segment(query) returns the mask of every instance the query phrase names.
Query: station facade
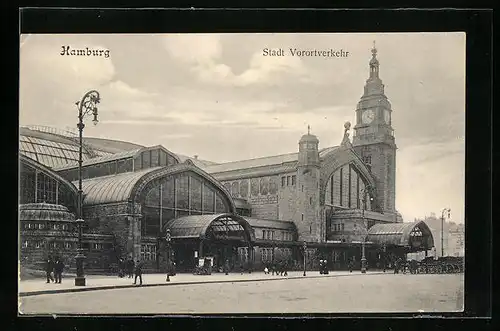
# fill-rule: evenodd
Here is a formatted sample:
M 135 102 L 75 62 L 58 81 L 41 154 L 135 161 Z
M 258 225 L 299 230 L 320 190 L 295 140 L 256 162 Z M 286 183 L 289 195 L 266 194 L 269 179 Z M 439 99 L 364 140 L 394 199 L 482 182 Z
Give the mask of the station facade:
M 344 269 L 350 259 L 359 265 L 362 244 L 365 248 L 369 267 L 374 267 L 410 252 L 430 250 L 434 245 L 431 232 L 424 222 L 404 223 L 395 206 L 396 145 L 391 121 L 392 111 L 379 75 L 377 51 L 373 48 L 369 68 L 369 76 L 356 111 L 353 140 L 349 138 L 351 123 L 345 123 L 344 135 L 339 146 L 320 148 L 320 140 L 309 132 L 298 140 L 298 151 L 283 155 L 219 164 L 173 153 L 163 146 L 146 147 L 127 142 L 93 138 L 85 139 L 82 170 L 84 234 L 83 240 L 87 255 L 87 269 L 109 269 L 121 256 L 144 260 L 148 270 L 165 271 L 168 253 L 180 271 L 191 271 L 200 257 L 211 256 L 217 268 L 229 262 L 231 268 L 260 269 L 266 265 L 286 262 L 290 268 L 301 268 L 305 254 L 307 268 L 316 268 L 319 259 L 326 259 L 332 269 Z M 78 178 L 78 142 L 71 134 L 40 127 L 22 127 L 20 131 L 20 215 L 21 263 L 35 265 L 49 254 L 62 256 L 72 266 L 77 246 L 75 219 Z M 171 235 L 170 250 L 166 247 L 164 236 L 168 229 Z

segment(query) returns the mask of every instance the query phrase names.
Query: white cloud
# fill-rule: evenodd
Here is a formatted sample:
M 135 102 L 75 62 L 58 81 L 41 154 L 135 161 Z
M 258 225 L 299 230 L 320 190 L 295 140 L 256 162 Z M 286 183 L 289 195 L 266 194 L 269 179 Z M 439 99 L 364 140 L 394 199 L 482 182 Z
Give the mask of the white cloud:
M 284 77 L 278 75 L 285 73 L 292 76 L 301 77 L 307 76 L 307 71 L 303 64 L 301 58 L 294 56 L 270 57 L 264 57 L 261 52 L 257 52 L 252 57 L 250 64 L 250 68 L 240 75 L 235 77 L 234 83 L 237 85 L 246 85 L 260 83 L 276 83 Z
M 146 92 L 136 88 L 134 88 L 122 81 L 113 81 L 109 83 L 109 89 L 113 92 L 119 94 L 123 96 L 124 95 L 132 97 L 140 97 L 138 98 L 144 97 L 155 96 L 156 94 Z
M 301 58 L 296 56 L 287 56 L 279 57 L 263 56 L 261 51 L 255 53 L 251 58 L 248 69 L 243 72 L 239 75 L 235 75 L 231 67 L 221 62 L 222 47 L 220 35 L 206 34 L 178 34 L 166 36 L 163 41 L 167 52 L 174 58 L 182 63 L 191 65 L 191 70 L 195 73 L 202 82 L 214 84 L 227 85 L 245 86 L 253 84 L 275 84 L 284 78 L 280 75 L 284 73 L 303 78 L 307 77 L 307 71 L 302 62 Z
M 221 54 L 220 35 L 212 34 L 172 34 L 164 37 L 163 42 L 168 53 L 173 57 L 183 62 L 204 65 L 208 63 L 213 63 Z
M 455 221 L 463 222 L 464 218 L 465 180 L 465 144 L 463 140 L 457 140 L 444 143 L 408 146 L 398 151 L 397 158 L 397 189 L 397 206 L 406 220 L 412 220 L 416 217 L 423 217 L 432 211 L 438 211 L 445 207 L 451 208 L 453 212 Z

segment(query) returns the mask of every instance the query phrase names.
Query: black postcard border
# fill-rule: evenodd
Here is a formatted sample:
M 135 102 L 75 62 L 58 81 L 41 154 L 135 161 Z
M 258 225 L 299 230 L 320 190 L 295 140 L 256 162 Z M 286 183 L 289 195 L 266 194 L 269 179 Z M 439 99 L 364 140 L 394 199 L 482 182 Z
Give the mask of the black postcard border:
M 19 49 L 19 33 L 105 33 L 232 32 L 424 32 L 465 31 L 467 48 L 466 93 L 466 256 L 465 295 L 466 311 L 462 314 L 427 314 L 423 316 L 412 314 L 347 314 L 221 315 L 209 317 L 202 315 L 198 318 L 170 317 L 166 319 L 132 316 L 92 318 L 84 317 L 70 318 L 60 315 L 56 318 L 50 317 L 17 317 L 17 255 L 7 256 L 14 286 L 9 287 L 9 311 L 13 316 L 11 325 L 18 324 L 28 329 L 41 327 L 55 330 L 59 327 L 66 330 L 77 330 L 92 327 L 97 321 L 100 328 L 115 326 L 123 330 L 144 326 L 148 328 L 181 327 L 186 323 L 194 328 L 208 327 L 221 328 L 224 321 L 233 328 L 254 325 L 258 328 L 263 321 L 266 326 L 286 328 L 303 327 L 313 321 L 318 326 L 330 328 L 344 323 L 352 327 L 360 326 L 387 329 L 408 321 L 407 317 L 413 317 L 410 327 L 442 327 L 446 321 L 438 317 L 450 317 L 465 322 L 463 318 L 491 316 L 492 310 L 492 190 L 492 26 L 493 11 L 485 9 L 381 10 L 377 9 L 355 10 L 325 10 L 231 9 L 225 10 L 203 9 L 146 10 L 112 9 L 24 8 L 18 12 L 20 21 L 18 28 L 9 34 L 12 43 L 11 50 Z M 7 158 L 7 179 L 13 179 L 12 188 L 17 187 L 18 126 L 8 124 L 8 138 L 12 140 L 12 157 Z M 12 202 L 9 216 L 5 216 L 6 230 L 10 238 L 17 238 L 17 196 L 11 193 Z M 12 79 L 7 80 L 11 92 L 7 100 L 8 110 L 19 109 L 18 88 L 18 70 L 14 70 Z M 18 52 L 9 52 L 11 68 L 19 67 Z M 18 251 L 17 240 L 11 240 L 7 252 Z M 245 316 L 256 318 L 245 320 L 240 318 Z M 484 325 L 489 324 L 488 320 L 482 319 Z

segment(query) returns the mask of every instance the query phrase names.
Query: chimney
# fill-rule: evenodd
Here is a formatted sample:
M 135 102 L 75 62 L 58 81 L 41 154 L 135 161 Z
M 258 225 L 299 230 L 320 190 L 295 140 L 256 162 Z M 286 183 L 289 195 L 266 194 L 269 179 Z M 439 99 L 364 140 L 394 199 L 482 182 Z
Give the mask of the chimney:
M 198 160 L 198 155 L 194 155 L 194 159 L 197 160 Z

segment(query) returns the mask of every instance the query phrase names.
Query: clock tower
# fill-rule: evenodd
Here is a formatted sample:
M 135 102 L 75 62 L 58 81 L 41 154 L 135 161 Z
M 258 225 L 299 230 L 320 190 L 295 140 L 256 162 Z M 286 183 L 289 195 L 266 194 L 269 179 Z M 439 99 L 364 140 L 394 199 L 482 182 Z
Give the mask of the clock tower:
M 353 145 L 356 152 L 369 167 L 377 182 L 377 199 L 375 206 L 377 211 L 390 214 L 396 213 L 395 202 L 396 147 L 391 117 L 392 113 L 391 105 L 384 93 L 384 86 L 379 76 L 379 62 L 377 58 L 377 50 L 374 43 L 372 51 L 372 57 L 369 63 L 370 73 L 365 85 L 363 95 L 357 106 L 356 113 L 356 124 L 354 128 Z

